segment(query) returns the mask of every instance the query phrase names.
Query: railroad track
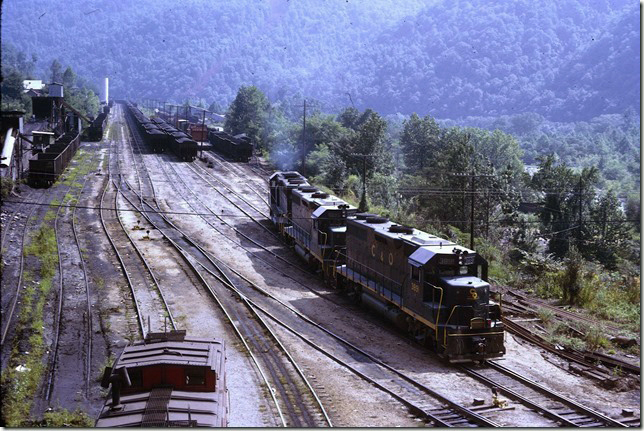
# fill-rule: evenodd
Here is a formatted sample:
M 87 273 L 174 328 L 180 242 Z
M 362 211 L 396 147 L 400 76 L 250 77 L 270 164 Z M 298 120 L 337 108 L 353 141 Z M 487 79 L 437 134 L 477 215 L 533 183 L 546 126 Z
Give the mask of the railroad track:
M 566 310 L 535 298 L 529 298 L 516 292 L 508 289 L 505 293 L 517 298 L 519 304 L 530 307 L 533 309 L 540 308 L 548 309 L 558 316 L 567 318 L 569 320 L 581 322 L 590 325 L 597 325 L 597 320 L 577 313 Z M 620 328 L 606 324 L 601 325 L 606 329 L 617 334 L 622 331 Z
M 593 410 L 575 401 L 561 395 L 536 382 L 532 381 L 493 361 L 487 361 L 483 366 L 472 365 L 459 367 L 463 372 L 480 381 L 504 395 L 527 406 L 553 421 L 555 425 L 563 427 L 627 427 L 628 425 Z
M 118 203 L 122 185 L 121 166 L 118 157 L 113 158 L 112 144 L 111 142 L 108 166 L 109 179 L 102 193 L 100 217 L 104 231 L 118 259 L 122 270 L 128 284 L 136 316 L 137 327 L 130 327 L 131 334 L 138 333 L 144 338 L 148 331 L 157 332 L 164 331 L 169 325 L 176 330 L 176 322 L 168 306 L 162 290 L 148 262 L 121 219 L 119 210 L 122 206 Z M 127 210 L 135 208 L 126 202 Z
M 57 305 L 55 316 L 53 343 L 45 396 L 50 406 L 67 404 L 70 393 L 76 392 L 81 382 L 86 397 L 89 395 L 92 357 L 92 340 L 93 332 L 92 323 L 91 294 L 82 250 L 79 242 L 76 221 L 76 207 L 88 182 L 89 176 L 85 175 L 80 188 L 75 187 L 79 166 L 73 167 L 74 161 L 70 165 L 74 172 L 73 176 L 67 179 L 71 184 L 66 195 L 57 210 L 53 225 L 57 242 L 58 268 L 59 274 L 58 278 Z M 95 151 L 89 163 L 90 168 L 97 165 L 98 151 Z M 81 321 L 83 330 L 75 331 Z M 62 361 L 61 354 L 65 355 Z
M 14 318 L 16 314 L 18 304 L 24 276 L 24 263 L 25 257 L 23 252 L 26 242 L 29 224 L 36 209 L 41 208 L 37 205 L 32 205 L 23 223 L 19 246 L 13 247 L 14 253 L 3 254 L 2 259 L 7 261 L 8 265 L 4 266 L 2 271 L 3 275 L 2 279 L 3 285 L 1 298 L 2 308 L 2 333 L 0 339 L 0 348 L 2 352 L 2 369 L 4 370 L 8 363 L 11 356 L 11 343 L 6 343 L 8 335 L 14 333 L 15 325 Z M 14 286 L 3 286 L 11 279 L 18 278 Z M 37 202 L 40 203 L 45 194 L 41 194 Z M 17 267 L 10 264 L 13 262 L 18 262 Z
M 156 197 L 156 191 L 152 182 L 146 165 L 142 156 L 142 150 L 143 146 L 141 137 L 137 129 L 133 125 L 132 120 L 128 114 L 125 119 L 130 133 L 126 133 L 123 135 L 129 145 L 126 146 L 132 159 L 132 164 L 135 169 L 135 173 L 141 200 L 145 199 L 149 202 L 152 202 L 158 210 L 158 205 Z M 142 173 L 145 172 L 145 179 L 142 181 Z M 134 147 L 136 147 L 136 151 L 134 151 Z
M 242 183 L 246 183 L 250 182 L 265 192 L 263 194 L 258 192 L 254 187 L 250 187 L 250 190 L 257 195 L 266 206 L 268 206 L 268 202 L 267 198 L 268 192 L 267 183 L 264 181 L 258 182 L 237 166 L 229 162 L 215 152 L 208 152 L 206 156 L 207 159 L 214 162 L 223 169 L 228 172 L 238 180 L 241 180 Z M 215 176 L 209 172 L 210 176 Z M 259 178 L 264 178 L 261 174 Z
M 243 230 L 236 227 L 215 211 L 185 182 L 184 175 L 177 173 L 174 164 L 165 164 L 158 154 L 156 158 L 158 165 L 172 184 L 182 184 L 182 187 L 174 189 L 178 194 L 182 195 L 193 211 L 201 217 L 211 228 L 237 247 L 244 250 L 275 272 L 289 279 L 318 296 L 322 296 L 318 291 L 312 288 L 309 284 L 295 278 L 292 273 L 268 261 L 265 255 L 272 256 L 280 262 L 288 265 L 290 269 L 294 269 L 308 279 L 311 275 L 311 271 L 303 268 L 299 263 L 292 262 L 298 258 L 292 254 L 287 256 L 277 253 L 274 249 L 275 245 L 263 245 Z M 215 221 L 220 223 L 233 230 L 236 235 L 243 238 L 258 248 L 259 250 L 249 248 L 240 241 L 233 240 L 230 235 L 222 230 Z M 278 238 L 280 247 L 284 242 L 271 233 L 273 238 Z M 187 192 L 191 197 L 185 197 Z M 167 170 L 165 166 L 170 166 Z M 333 302 L 331 298 L 326 298 Z
M 591 377 L 601 380 L 617 380 L 616 376 L 609 373 L 628 373 L 634 376 L 640 377 L 640 366 L 626 361 L 596 352 L 583 351 L 555 346 L 533 330 L 522 325 L 506 314 L 503 318 L 507 330 L 512 333 L 550 352 L 582 366 Z M 515 314 L 536 316 L 535 311 L 521 304 L 509 303 L 505 302 L 503 306 L 505 310 Z
M 244 307 L 228 290 L 222 283 L 212 279 L 212 276 L 221 272 L 206 252 L 195 244 L 190 238 L 148 204 L 144 203 L 150 210 L 141 212 L 148 220 L 177 250 L 184 258 L 186 262 L 199 276 L 206 289 L 219 305 L 250 354 L 255 360 L 258 368 L 268 386 L 270 395 L 274 397 L 275 405 L 284 426 L 309 427 L 330 424 L 322 406 L 314 401 L 317 397 L 301 389 L 302 384 L 309 389 L 308 384 L 302 380 L 304 376 L 297 371 L 296 364 L 289 359 L 290 356 L 286 350 L 266 329 L 259 318 L 248 307 Z M 133 206 L 138 195 L 131 189 L 122 193 Z M 313 405 L 318 405 L 319 412 L 310 412 Z
M 3 212 L 7 204 L 3 204 L 1 236 L 0 243 L 0 248 L 2 251 L 2 255 L 5 256 L 8 250 L 5 250 L 6 241 L 9 233 L 21 225 L 28 218 L 22 213 L 30 212 L 31 208 L 25 201 L 40 201 L 43 196 L 43 191 L 33 189 L 29 189 L 21 197 L 21 203 L 13 204 L 10 212 Z
M 288 352 L 262 322 L 261 318 L 248 307 L 239 302 L 239 298 L 230 295 L 230 292 L 220 280 L 225 279 L 225 275 L 203 249 L 199 248 L 189 237 L 175 226 L 147 202 L 143 201 L 140 209 L 149 222 L 172 244 L 183 257 L 186 262 L 200 278 L 206 290 L 212 296 L 228 319 L 235 332 L 247 349 L 264 379 L 270 395 L 274 401 L 275 408 L 283 425 L 301 427 L 330 425 L 330 420 L 314 391 Z M 132 187 L 120 190 L 130 204 L 135 206 L 139 196 Z
M 218 189 L 212 182 L 213 181 L 217 183 L 236 199 L 241 202 L 251 210 L 263 218 L 268 220 L 270 219 L 269 215 L 264 210 L 260 209 L 243 196 L 243 192 L 238 192 L 229 187 L 225 182 L 218 178 L 210 171 L 202 166 L 198 163 L 188 165 L 188 167 L 192 172 L 203 180 L 203 182 L 207 184 L 217 191 L 221 196 L 226 198 L 229 202 L 238 208 L 250 218 L 255 218 L 242 209 L 240 204 L 234 203 L 232 199 Z M 256 190 L 248 185 L 248 183 L 253 181 L 247 176 L 242 183 L 237 183 L 248 189 L 256 193 Z M 265 198 L 262 198 L 261 206 L 268 207 L 268 203 Z

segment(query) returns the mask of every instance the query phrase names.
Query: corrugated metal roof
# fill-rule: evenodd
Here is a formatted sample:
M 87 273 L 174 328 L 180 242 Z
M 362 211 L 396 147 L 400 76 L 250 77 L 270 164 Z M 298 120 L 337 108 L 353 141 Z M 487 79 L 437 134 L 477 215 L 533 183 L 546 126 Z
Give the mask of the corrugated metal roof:
M 226 426 L 226 407 L 225 392 L 190 392 L 173 390 L 170 395 L 170 399 L 167 406 L 167 420 L 176 425 L 182 425 L 178 422 L 191 420 L 197 422 L 197 426 L 219 427 Z M 140 426 L 143 420 L 143 416 L 150 397 L 150 392 L 122 396 L 120 400 L 123 408 L 119 410 L 110 410 L 112 405 L 111 400 L 105 404 L 96 424 L 97 427 L 113 427 Z
M 183 342 L 175 341 L 165 341 L 148 344 L 131 345 L 126 348 L 115 364 L 115 369 L 125 365 L 127 368 L 138 366 L 147 366 L 161 363 L 202 366 L 209 366 L 214 370 L 217 364 L 215 360 L 217 355 L 221 353 L 223 349 L 220 342 L 205 341 L 197 339 L 187 339 Z

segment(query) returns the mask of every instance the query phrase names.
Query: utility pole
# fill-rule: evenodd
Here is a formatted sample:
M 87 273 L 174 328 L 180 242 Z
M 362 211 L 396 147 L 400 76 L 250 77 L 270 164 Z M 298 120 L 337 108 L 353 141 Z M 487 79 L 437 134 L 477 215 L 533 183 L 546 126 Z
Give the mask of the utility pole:
M 582 181 L 583 173 L 580 172 L 579 183 L 579 222 L 578 235 L 578 240 L 580 243 L 582 236 L 582 213 L 583 197 L 582 193 L 583 185 Z
M 470 209 L 470 249 L 474 251 L 474 219 L 475 197 L 476 193 L 475 180 L 476 178 L 489 177 L 493 177 L 496 175 L 486 174 L 476 174 L 473 168 L 470 174 L 460 173 L 456 173 L 450 174 L 454 176 L 465 177 L 469 177 L 470 179 L 471 208 Z
M 299 106 L 303 106 L 303 127 L 301 139 L 302 146 L 301 151 L 301 166 L 303 171 L 305 170 L 306 146 L 306 99 L 304 99 L 303 103 L 304 104 Z
M 368 210 L 366 198 L 366 157 L 375 157 L 375 154 L 351 153 L 350 152 L 349 156 L 354 157 L 361 157 L 363 162 L 362 188 L 362 197 L 360 201 L 360 206 L 359 211 L 363 212 Z

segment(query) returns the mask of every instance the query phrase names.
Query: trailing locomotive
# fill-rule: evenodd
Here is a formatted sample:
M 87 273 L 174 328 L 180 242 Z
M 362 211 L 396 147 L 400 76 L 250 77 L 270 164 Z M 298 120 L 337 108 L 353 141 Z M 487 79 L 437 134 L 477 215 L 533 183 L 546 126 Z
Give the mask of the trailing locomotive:
M 105 388 L 111 387 L 111 398 L 107 400 L 96 422 L 96 427 L 227 427 L 228 419 L 229 399 L 227 391 L 225 369 L 226 351 L 222 340 L 185 337 L 185 331 L 172 331 L 165 333 L 149 333 L 143 341 L 136 342 L 127 346 L 111 367 L 106 368 L 101 384 Z
M 309 263 L 321 267 L 327 280 L 359 302 L 377 311 L 420 342 L 430 345 L 442 356 L 451 362 L 463 362 L 501 357 L 505 352 L 504 335 L 500 306 L 490 301 L 489 285 L 487 281 L 487 261 L 475 252 L 447 240 L 409 227 L 396 224 L 374 214 L 356 213 L 356 209 L 340 199 L 325 194 L 313 187 L 298 172 L 278 172 L 269 178 L 271 219 L 282 234 L 293 243 L 297 252 Z

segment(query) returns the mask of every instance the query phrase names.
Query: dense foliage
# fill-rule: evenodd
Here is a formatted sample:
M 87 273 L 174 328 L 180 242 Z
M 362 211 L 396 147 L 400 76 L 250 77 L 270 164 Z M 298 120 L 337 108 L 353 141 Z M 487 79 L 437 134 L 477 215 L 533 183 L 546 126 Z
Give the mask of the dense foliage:
M 261 2 L 186 0 L 179 5 L 173 1 L 135 2 L 120 0 L 108 4 L 97 0 L 11 0 L 3 2 L 2 39 L 43 60 L 36 68 L 45 69 L 54 58 L 78 68 L 78 72 L 96 82 L 109 75 L 114 97 L 155 98 L 184 102 L 186 96 L 214 101 L 220 106 L 228 106 L 241 85 L 254 85 L 264 90 L 270 100 L 303 102 L 301 95 L 322 101 L 326 112 L 336 112 L 351 101 L 360 109 L 371 107 L 383 115 L 416 113 L 441 118 L 535 112 L 553 121 L 587 120 L 602 114 L 623 113 L 628 107 L 639 111 L 639 9 L 633 2 L 565 0 L 560 2 L 523 0 L 490 2 L 483 0 L 443 1 L 340 0 L 327 2 L 274 0 Z
M 2 44 L 2 68 L 3 78 L 1 86 L 2 98 L 2 110 L 20 110 L 26 113 L 27 118 L 31 116 L 32 111 L 31 98 L 24 93 L 23 81 L 27 79 L 39 79 L 45 82 L 58 82 L 64 84 L 64 98 L 66 102 L 87 117 L 95 117 L 98 112 L 100 102 L 93 86 L 86 79 L 77 76 L 70 66 L 62 72 L 62 65 L 55 58 L 50 65 L 49 72 L 34 72 L 38 58 L 35 54 L 31 54 L 31 60 L 27 60 L 25 53 L 17 50 L 11 44 Z
M 325 186 L 355 203 L 360 199 L 360 209 L 372 209 L 397 220 L 431 232 L 449 233 L 453 227 L 510 247 L 516 262 L 528 254 L 542 251 L 562 260 L 578 250 L 585 260 L 596 262 L 611 270 L 626 266 L 632 269 L 639 259 L 636 243 L 639 213 L 634 213 L 639 206 L 639 197 L 632 197 L 627 201 L 628 216 L 616 193 L 596 166 L 573 169 L 552 153 L 538 156 L 534 175 L 526 174 L 519 142 L 513 136 L 498 129 L 491 131 L 480 128 L 442 125 L 432 117 L 413 114 L 402 122 L 388 121 L 375 111 L 368 109 L 362 112 L 352 107 L 346 108 L 334 116 L 315 111 L 304 118 L 291 122 L 280 107 L 268 104 L 265 96 L 257 87 L 241 87 L 226 116 L 226 128 L 232 132 L 250 131 L 260 146 L 280 169 L 297 169 L 319 185 Z M 535 203 L 536 217 L 520 212 L 520 202 Z M 546 242 L 547 248 L 541 249 L 539 238 Z M 263 139 L 279 135 L 280 139 Z M 279 118 L 278 123 L 268 118 Z

